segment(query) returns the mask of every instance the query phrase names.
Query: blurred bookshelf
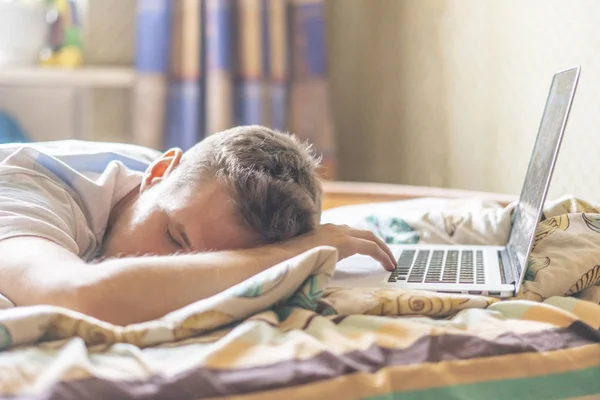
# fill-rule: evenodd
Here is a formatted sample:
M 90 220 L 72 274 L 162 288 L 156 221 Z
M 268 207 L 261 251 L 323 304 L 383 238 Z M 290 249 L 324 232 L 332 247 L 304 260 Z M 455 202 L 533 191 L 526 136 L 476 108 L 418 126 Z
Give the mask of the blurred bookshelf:
M 93 66 L 89 65 L 76 68 L 36 66 L 0 68 L 0 110 L 8 113 L 19 121 L 32 141 L 41 141 L 70 139 L 133 142 L 132 131 L 132 94 L 137 81 L 137 73 L 134 68 L 127 66 Z
M 0 69 L 0 85 L 23 86 L 50 86 L 73 87 L 102 88 L 132 88 L 136 79 L 136 73 L 133 68 L 119 67 L 93 67 L 89 66 L 74 68 L 46 67 L 37 67 L 32 67 Z
M 75 67 L 39 65 L 0 67 L 0 112 L 4 112 L 17 120 L 32 141 L 39 141 L 71 139 L 133 142 L 134 94 L 139 81 L 135 63 L 135 47 L 136 17 L 138 0 L 69 0 L 69 5 L 77 9 L 78 20 L 81 30 L 83 65 Z M 69 16 L 65 16 L 60 30 L 70 25 Z M 66 37 L 57 34 L 57 40 Z

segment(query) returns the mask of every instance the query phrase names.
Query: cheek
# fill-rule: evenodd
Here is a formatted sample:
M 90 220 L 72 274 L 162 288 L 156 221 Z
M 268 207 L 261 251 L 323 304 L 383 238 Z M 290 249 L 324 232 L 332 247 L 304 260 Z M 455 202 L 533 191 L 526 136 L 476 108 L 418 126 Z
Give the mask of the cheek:
M 124 216 L 105 239 L 105 244 L 103 254 L 104 257 L 124 256 L 147 255 L 163 255 L 171 253 L 173 249 L 167 248 L 165 240 L 164 224 L 158 212 L 146 213 L 142 218 L 139 214 L 128 218 Z

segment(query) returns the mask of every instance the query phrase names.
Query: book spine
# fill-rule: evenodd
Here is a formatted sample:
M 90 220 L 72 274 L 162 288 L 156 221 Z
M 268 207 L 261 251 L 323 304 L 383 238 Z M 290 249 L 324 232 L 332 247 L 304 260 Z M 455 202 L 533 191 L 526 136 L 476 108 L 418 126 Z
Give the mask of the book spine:
M 289 76 L 289 65 L 288 61 L 289 57 L 287 7 L 287 0 L 266 0 L 269 23 L 268 41 L 269 51 L 268 87 L 269 89 L 268 98 L 270 112 L 270 126 L 276 129 L 283 131 L 287 130 L 287 110 L 288 106 L 287 91 Z
M 187 150 L 201 140 L 204 136 L 201 113 L 203 107 L 201 71 L 202 61 L 202 9 L 200 0 L 173 0 L 174 9 L 173 16 L 171 64 L 170 62 L 167 116 L 167 125 L 165 141 L 165 148 L 176 147 Z
M 324 8 L 324 4 L 323 0 L 291 0 L 292 40 L 293 49 L 292 68 L 292 72 L 295 78 L 303 79 L 312 78 L 324 78 L 326 75 L 326 62 Z
M 165 118 L 166 88 L 166 74 L 168 70 L 170 32 L 172 8 L 170 0 L 137 0 L 136 14 L 135 66 L 138 72 L 138 77 L 133 92 L 133 140 L 137 144 L 157 149 L 162 149 L 163 145 Z
M 261 51 L 261 75 L 260 84 L 261 121 L 261 125 L 272 127 L 272 114 L 270 98 L 271 94 L 270 80 L 271 70 L 271 60 L 272 58 L 270 42 L 271 30 L 271 21 L 269 13 L 269 0 L 260 0 L 260 36 L 262 53 Z
M 168 69 L 170 36 L 172 7 L 171 6 L 171 0 L 137 0 L 136 29 L 136 69 L 141 73 L 166 74 Z
M 301 139 L 306 140 L 313 144 L 315 150 L 322 158 L 321 173 L 324 178 L 334 179 L 336 175 L 336 157 L 335 134 L 332 119 L 329 90 L 327 81 L 326 42 L 323 0 L 291 0 L 290 4 L 291 52 L 291 67 L 292 75 L 289 98 L 289 128 Z
M 234 104 L 233 99 L 233 37 L 234 31 L 233 20 L 234 16 L 232 0 L 206 0 L 205 5 L 206 61 L 206 130 L 207 134 L 218 132 L 229 128 L 234 124 L 233 113 Z
M 238 0 L 236 12 L 237 16 L 236 53 L 237 65 L 235 87 L 235 125 L 246 125 L 261 124 L 263 120 L 263 101 L 264 101 L 262 80 L 263 74 L 262 56 L 263 52 L 263 43 L 261 35 L 262 13 L 262 0 Z

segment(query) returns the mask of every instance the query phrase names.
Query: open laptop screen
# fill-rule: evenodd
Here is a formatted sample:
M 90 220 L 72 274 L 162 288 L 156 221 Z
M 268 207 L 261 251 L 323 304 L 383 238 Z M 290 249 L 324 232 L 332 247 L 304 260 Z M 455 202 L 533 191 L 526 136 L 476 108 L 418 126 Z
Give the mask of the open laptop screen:
M 555 74 L 552 83 L 540 125 L 537 137 L 524 182 L 519 201 L 513 216 L 513 222 L 507 246 L 507 251 L 512 263 L 517 269 L 516 291 L 518 291 L 526 271 L 526 264 L 535 235 L 535 231 L 540 218 L 565 127 L 578 80 L 580 68 L 576 67 Z

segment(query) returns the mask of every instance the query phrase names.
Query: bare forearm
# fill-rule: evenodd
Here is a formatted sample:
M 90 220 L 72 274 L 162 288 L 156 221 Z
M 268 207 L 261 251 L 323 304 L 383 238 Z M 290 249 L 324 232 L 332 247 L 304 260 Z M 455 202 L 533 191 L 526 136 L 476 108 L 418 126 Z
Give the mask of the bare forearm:
M 81 287 L 79 299 L 83 312 L 117 324 L 125 324 L 154 319 L 176 309 L 220 292 L 280 262 L 290 258 L 306 249 L 272 245 L 255 249 L 184 255 L 114 259 L 88 266 Z
M 268 268 L 317 246 L 331 246 L 336 248 L 340 259 L 356 254 L 370 255 L 390 271 L 396 266 L 394 256 L 384 243 L 370 232 L 351 229 L 345 226 L 323 225 L 317 230 L 280 244 L 245 250 L 171 256 L 127 258 L 107 260 L 93 265 L 87 265 L 73 253 L 48 240 L 35 237 L 19 237 L 0 241 L 0 292 L 19 306 L 49 304 L 66 307 L 120 325 L 154 319 L 179 308 L 222 291 Z

